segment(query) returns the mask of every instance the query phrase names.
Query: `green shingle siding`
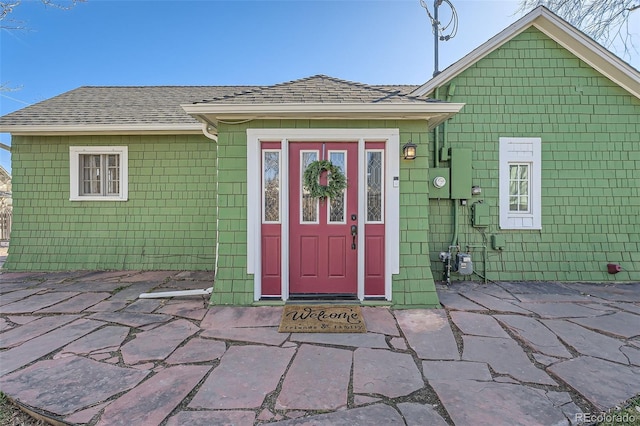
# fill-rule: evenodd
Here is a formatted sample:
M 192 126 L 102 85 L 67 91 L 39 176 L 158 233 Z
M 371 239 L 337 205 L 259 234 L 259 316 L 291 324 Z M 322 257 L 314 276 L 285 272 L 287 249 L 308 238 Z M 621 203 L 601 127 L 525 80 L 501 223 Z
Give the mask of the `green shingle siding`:
M 247 274 L 246 243 L 247 239 L 246 220 L 246 180 L 246 130 L 249 125 L 253 128 L 400 128 L 401 145 L 410 139 L 427 147 L 426 124 L 422 122 L 360 121 L 258 120 L 250 123 L 235 125 L 220 124 L 218 146 L 220 154 L 218 167 L 219 175 L 219 258 L 216 282 L 211 300 L 212 304 L 234 304 L 247 305 L 254 302 L 254 276 Z M 429 264 L 427 224 L 428 220 L 428 208 L 426 158 L 421 158 L 413 162 L 401 162 L 400 230 L 401 270 L 393 279 L 393 302 L 397 307 L 418 306 L 438 306 L 438 300 Z M 386 155 L 400 155 L 400 153 L 389 153 Z
M 492 280 L 640 281 L 640 267 L 637 261 L 640 250 L 640 101 L 597 72 L 536 29 L 530 28 L 455 78 L 456 92 L 453 101 L 467 104 L 448 124 L 449 146 L 473 148 L 473 184 L 482 186 L 482 194 L 473 198 L 466 207 L 460 206 L 460 245 L 479 245 L 495 232 L 507 238 L 505 252 L 487 249 L 487 277 Z M 501 136 L 542 138 L 542 231 L 500 230 L 498 226 L 498 140 Z M 446 249 L 452 238 L 452 217 L 450 201 L 431 199 L 430 238 L 431 262 L 436 280 L 442 276 L 443 266 L 437 254 Z M 480 198 L 490 205 L 492 225 L 484 230 L 470 227 L 470 205 Z M 484 267 L 481 249 L 473 248 L 474 268 L 482 273 Z M 606 266 L 609 262 L 622 264 L 623 271 L 615 275 L 608 274 Z M 454 274 L 452 279 L 468 279 Z
M 14 220 L 9 258 L 3 267 L 8 270 L 69 270 L 122 269 L 213 270 L 215 255 L 215 145 L 203 136 L 103 136 L 45 137 L 13 136 Z M 129 146 L 129 197 L 127 202 L 95 201 L 69 201 L 69 146 L 89 146 L 94 145 Z

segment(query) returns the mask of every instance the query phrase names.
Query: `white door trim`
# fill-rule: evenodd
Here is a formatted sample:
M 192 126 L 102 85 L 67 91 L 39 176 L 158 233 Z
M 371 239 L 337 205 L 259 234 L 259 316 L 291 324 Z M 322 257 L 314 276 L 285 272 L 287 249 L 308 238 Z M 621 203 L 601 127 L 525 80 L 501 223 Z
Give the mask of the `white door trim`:
M 282 300 L 289 299 L 289 214 L 288 141 L 302 142 L 307 141 L 335 141 L 358 142 L 359 180 L 366 183 L 365 141 L 384 141 L 386 145 L 386 153 L 385 194 L 386 198 L 385 227 L 385 300 L 392 300 L 392 275 L 399 273 L 399 186 L 394 186 L 394 180 L 399 183 L 399 129 L 247 129 L 247 274 L 254 274 L 254 301 L 261 299 L 261 199 L 261 149 L 260 145 L 262 141 L 281 141 L 281 182 L 282 210 L 281 214 Z M 364 300 L 364 250 L 358 250 L 358 299 Z M 365 185 L 359 185 L 358 196 L 358 217 L 366 218 Z M 358 247 L 364 247 L 364 231 L 358 234 Z M 361 223 L 364 230 L 364 219 Z

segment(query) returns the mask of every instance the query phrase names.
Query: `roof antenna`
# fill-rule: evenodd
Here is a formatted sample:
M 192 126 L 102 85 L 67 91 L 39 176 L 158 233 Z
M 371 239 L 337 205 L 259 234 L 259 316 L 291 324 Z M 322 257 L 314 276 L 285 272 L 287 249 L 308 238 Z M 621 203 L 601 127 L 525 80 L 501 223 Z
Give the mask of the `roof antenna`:
M 457 12 L 450 0 L 434 0 L 434 15 L 431 14 L 425 0 L 420 0 L 420 4 L 426 11 L 432 25 L 432 29 L 434 36 L 434 69 L 433 78 L 440 73 L 439 69 L 438 60 L 439 55 L 438 50 L 438 41 L 448 41 L 456 36 L 458 28 L 458 17 Z M 451 17 L 448 23 L 444 25 L 439 21 L 438 14 L 438 9 L 443 3 L 445 3 L 451 8 Z

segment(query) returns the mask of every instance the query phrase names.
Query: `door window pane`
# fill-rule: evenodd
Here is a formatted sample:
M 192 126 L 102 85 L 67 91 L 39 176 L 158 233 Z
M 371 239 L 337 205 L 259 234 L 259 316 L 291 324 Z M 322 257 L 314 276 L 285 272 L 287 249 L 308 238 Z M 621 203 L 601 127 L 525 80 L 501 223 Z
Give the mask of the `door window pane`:
M 367 222 L 383 222 L 383 155 L 382 151 L 373 151 L 367 150 Z
M 308 190 L 304 188 L 304 172 L 311 163 L 318 160 L 318 151 L 301 151 L 301 169 L 300 176 L 301 198 L 301 223 L 318 223 L 318 199 L 311 196 Z
M 263 151 L 263 190 L 264 198 L 263 202 L 264 222 L 279 222 L 280 218 L 280 151 Z
M 329 208 L 329 222 L 338 223 L 345 223 L 346 191 L 343 191 L 341 196 L 330 199 Z M 342 173 L 346 175 L 346 152 L 342 151 L 329 151 L 329 159 L 332 164 L 340 169 Z

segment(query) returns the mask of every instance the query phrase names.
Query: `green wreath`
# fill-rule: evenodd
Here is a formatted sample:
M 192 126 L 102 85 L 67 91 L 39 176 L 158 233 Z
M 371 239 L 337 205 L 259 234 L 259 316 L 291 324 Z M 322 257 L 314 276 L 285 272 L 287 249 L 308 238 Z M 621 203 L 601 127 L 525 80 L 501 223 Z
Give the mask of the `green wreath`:
M 347 188 L 347 181 L 345 176 L 342 172 L 340 168 L 334 165 L 328 160 L 316 161 L 309 164 L 304 173 L 304 188 L 309 191 L 312 197 L 322 199 L 331 198 L 335 198 L 342 195 L 343 190 Z M 323 171 L 328 171 L 327 181 L 327 185 L 320 185 L 319 178 Z

